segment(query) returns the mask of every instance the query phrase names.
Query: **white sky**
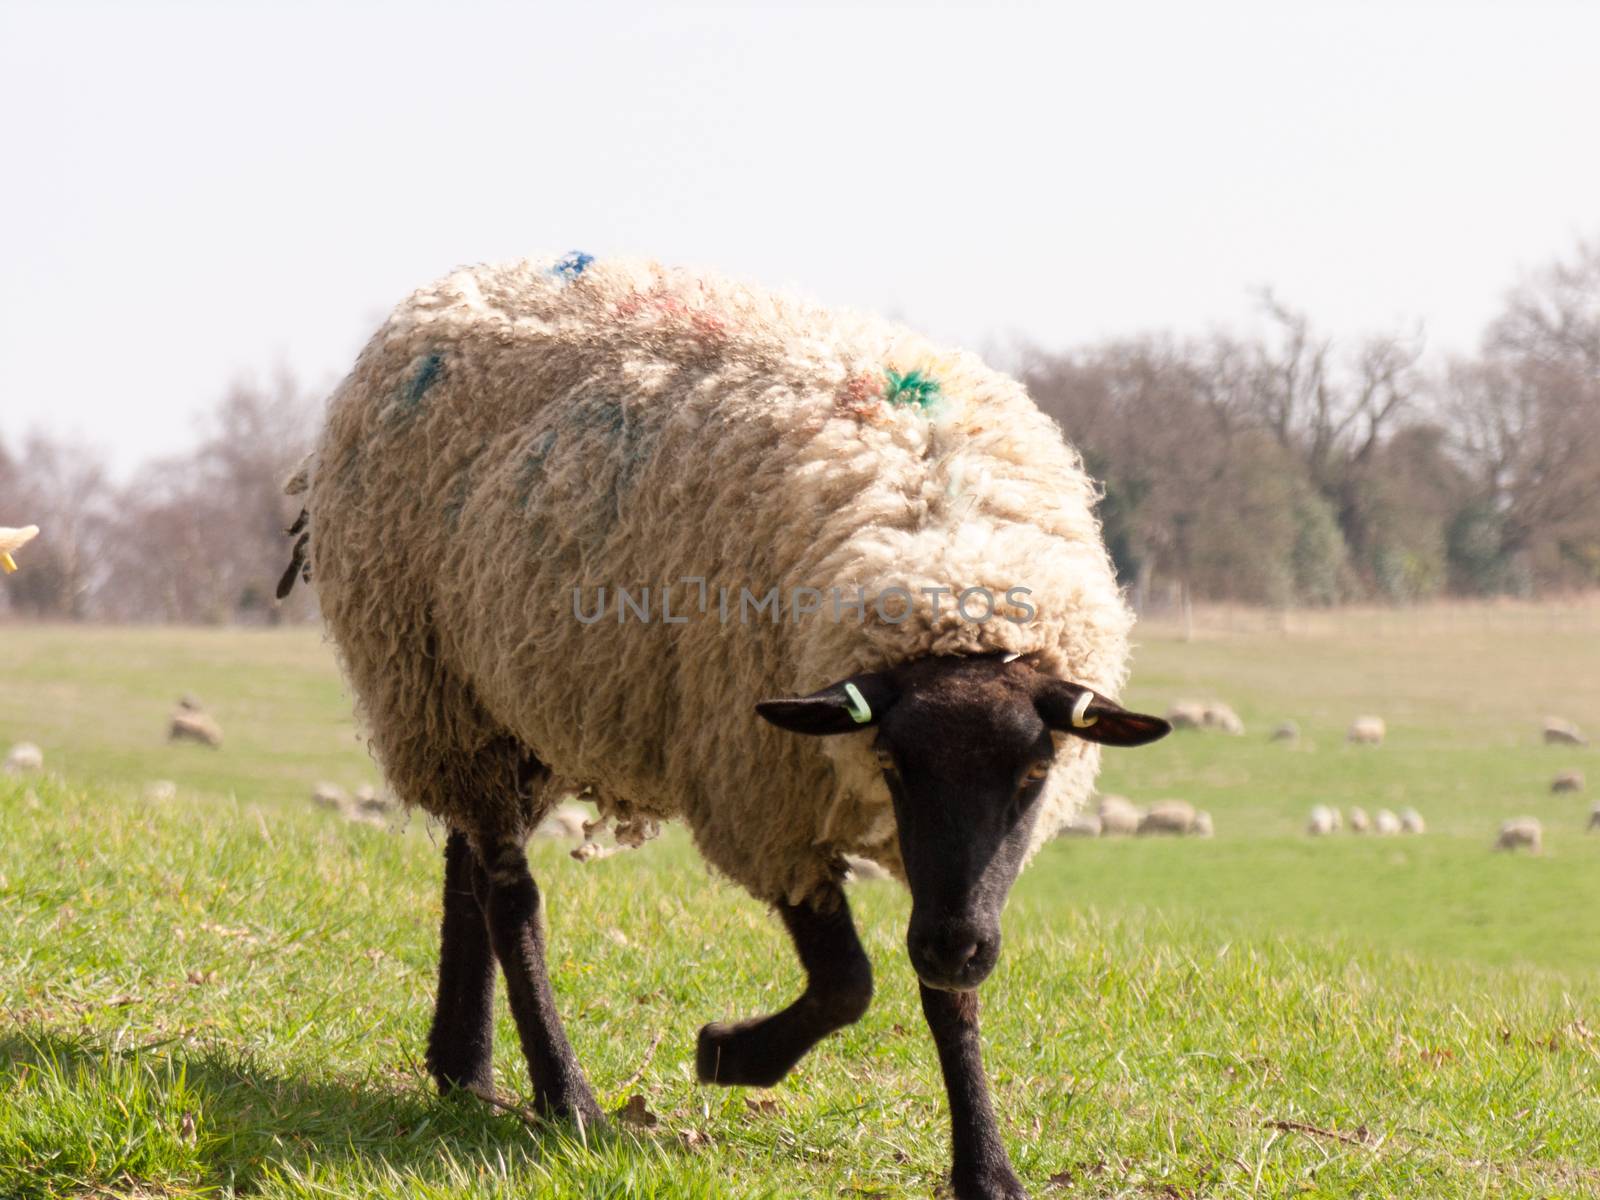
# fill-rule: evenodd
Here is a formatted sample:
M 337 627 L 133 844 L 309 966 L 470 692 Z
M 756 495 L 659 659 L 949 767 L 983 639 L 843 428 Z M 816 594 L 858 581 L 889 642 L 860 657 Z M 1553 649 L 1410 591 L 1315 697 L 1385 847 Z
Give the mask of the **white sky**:
M 0 437 L 38 426 L 87 438 L 122 468 L 192 441 L 195 417 L 236 378 L 284 367 L 323 391 L 341 375 L 385 310 L 413 288 L 461 263 L 578 248 L 700 264 L 840 303 L 888 311 L 938 335 L 982 348 L 1024 338 L 1052 347 L 1163 327 L 1192 334 L 1246 319 L 1252 289 L 1267 283 L 1337 336 L 1423 321 L 1435 349 L 1468 349 L 1516 276 L 1600 231 L 1600 5 L 1589 3 L 1200 3 L 712 8 L 475 4 L 0 1 Z

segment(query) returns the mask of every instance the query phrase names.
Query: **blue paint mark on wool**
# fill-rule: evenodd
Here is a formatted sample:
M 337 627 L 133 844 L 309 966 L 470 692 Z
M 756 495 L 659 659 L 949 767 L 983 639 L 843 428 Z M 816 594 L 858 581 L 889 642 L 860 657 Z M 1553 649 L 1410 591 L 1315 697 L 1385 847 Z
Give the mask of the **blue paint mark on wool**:
M 407 390 L 405 399 L 408 407 L 417 407 L 426 391 L 438 380 L 442 370 L 443 356 L 437 353 L 426 356 Z
M 580 251 L 572 251 L 555 263 L 548 273 L 569 282 L 578 278 L 594 261 L 594 256 Z

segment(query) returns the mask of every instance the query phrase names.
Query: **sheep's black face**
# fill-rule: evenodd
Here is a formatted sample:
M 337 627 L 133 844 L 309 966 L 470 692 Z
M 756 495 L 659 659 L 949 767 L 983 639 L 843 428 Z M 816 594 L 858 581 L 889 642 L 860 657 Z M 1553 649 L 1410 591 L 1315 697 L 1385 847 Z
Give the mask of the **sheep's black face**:
M 762 702 L 757 711 L 772 723 L 801 734 L 835 734 L 877 726 L 875 749 L 893 799 L 901 852 L 913 900 L 907 947 L 918 976 L 930 986 L 953 990 L 975 989 L 989 974 L 999 957 L 999 916 L 1031 839 L 1039 798 L 1054 755 L 1053 730 L 1116 745 L 1140 745 L 1163 736 L 1170 728 L 1164 720 L 1129 712 L 1081 686 L 1042 675 L 1025 661 L 989 656 L 925 657 L 879 673 L 851 677 L 808 697 Z

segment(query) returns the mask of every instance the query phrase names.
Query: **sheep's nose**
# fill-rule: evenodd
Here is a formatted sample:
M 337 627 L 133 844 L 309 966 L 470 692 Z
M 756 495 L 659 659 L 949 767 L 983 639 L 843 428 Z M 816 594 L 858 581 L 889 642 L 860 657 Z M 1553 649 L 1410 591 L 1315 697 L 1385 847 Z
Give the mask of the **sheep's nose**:
M 914 968 L 923 981 L 934 987 L 961 989 L 976 987 L 986 977 L 993 966 L 997 956 L 993 942 L 969 931 L 960 931 L 955 933 L 922 935 L 909 939 L 908 951 Z

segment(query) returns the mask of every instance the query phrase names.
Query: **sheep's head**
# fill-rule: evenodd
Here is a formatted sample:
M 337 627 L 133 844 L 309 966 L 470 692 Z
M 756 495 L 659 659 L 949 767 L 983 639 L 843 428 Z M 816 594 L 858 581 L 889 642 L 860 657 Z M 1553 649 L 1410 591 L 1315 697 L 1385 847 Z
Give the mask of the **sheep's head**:
M 39 532 L 37 526 L 30 525 L 22 528 L 0 528 L 0 569 L 8 574 L 17 571 L 16 564 L 11 554 L 34 538 Z
M 973 989 L 988 976 L 999 956 L 999 915 L 1030 844 L 1040 794 L 1055 756 L 1054 731 L 1110 745 L 1137 746 L 1162 738 L 1171 728 L 1160 718 L 1130 712 L 1088 688 L 1038 672 L 1025 660 L 988 656 L 926 656 L 880 672 L 852 676 L 808 696 L 760 702 L 756 711 L 769 722 L 792 732 L 821 736 L 875 729 L 874 748 L 893 800 L 901 854 L 913 899 L 907 946 L 917 975 L 930 986 L 953 990 Z

